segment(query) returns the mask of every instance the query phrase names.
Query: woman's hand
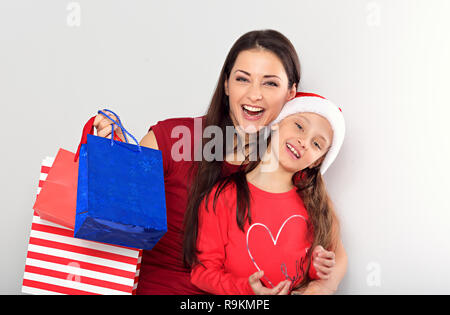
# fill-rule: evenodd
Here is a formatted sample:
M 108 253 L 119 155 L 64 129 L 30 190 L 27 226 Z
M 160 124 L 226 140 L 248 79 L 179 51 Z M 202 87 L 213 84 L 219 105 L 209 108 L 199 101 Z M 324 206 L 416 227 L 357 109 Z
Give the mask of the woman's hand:
M 264 286 L 263 285 L 260 280 L 263 276 L 264 275 L 264 271 L 260 271 L 256 272 L 249 277 L 249 283 L 251 287 L 256 295 L 287 295 L 289 292 L 289 290 L 291 282 L 287 280 L 285 281 L 281 281 L 278 285 L 271 289 L 268 288 Z
M 335 252 L 325 250 L 321 245 L 314 247 L 313 254 L 313 260 L 312 262 L 317 273 L 317 275 L 321 280 L 325 280 L 329 279 L 335 265 L 336 265 L 335 256 Z
M 327 286 L 327 282 L 323 280 L 314 280 L 316 281 L 311 281 L 307 286 L 301 289 L 291 291 L 291 295 L 331 295 L 335 293 L 335 290 Z
M 98 136 L 102 137 L 111 139 L 111 133 L 112 129 L 111 126 L 113 122 L 102 114 L 98 114 L 95 119 L 94 122 L 94 128 L 95 126 L 97 132 L 97 136 Z M 123 141 L 125 141 L 125 139 L 121 130 L 117 125 L 114 125 L 114 134 L 118 137 Z M 109 117 L 115 121 L 117 121 L 115 116 L 109 112 L 105 112 L 108 116 Z
M 311 281 L 307 286 L 301 289 L 295 290 L 290 293 L 293 295 L 329 295 L 334 294 L 336 290 L 333 288 L 329 287 L 329 284 L 326 280 L 330 279 L 330 276 L 333 271 L 336 264 L 334 252 L 325 250 L 321 245 L 315 247 L 312 254 L 314 267 L 320 280 Z

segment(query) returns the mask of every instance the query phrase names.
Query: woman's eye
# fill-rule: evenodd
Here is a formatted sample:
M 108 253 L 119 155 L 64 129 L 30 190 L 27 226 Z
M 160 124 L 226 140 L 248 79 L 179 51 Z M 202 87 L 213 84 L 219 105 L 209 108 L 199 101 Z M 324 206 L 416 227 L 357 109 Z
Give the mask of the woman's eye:
M 241 77 L 237 77 L 236 80 L 237 81 L 242 82 L 246 82 L 249 81 L 245 78 Z
M 270 86 L 278 87 L 278 84 L 276 82 L 270 81 L 265 83 Z

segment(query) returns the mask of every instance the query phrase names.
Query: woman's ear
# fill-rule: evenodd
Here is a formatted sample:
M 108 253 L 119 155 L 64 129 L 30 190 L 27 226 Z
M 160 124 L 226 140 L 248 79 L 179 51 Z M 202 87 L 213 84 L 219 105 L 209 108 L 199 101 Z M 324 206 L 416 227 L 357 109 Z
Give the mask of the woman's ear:
M 288 101 L 292 100 L 296 96 L 297 92 L 297 87 L 295 83 L 294 83 L 290 89 L 288 93 Z
M 228 97 L 229 95 L 228 86 L 228 82 L 227 77 L 224 81 L 224 87 L 225 93 Z

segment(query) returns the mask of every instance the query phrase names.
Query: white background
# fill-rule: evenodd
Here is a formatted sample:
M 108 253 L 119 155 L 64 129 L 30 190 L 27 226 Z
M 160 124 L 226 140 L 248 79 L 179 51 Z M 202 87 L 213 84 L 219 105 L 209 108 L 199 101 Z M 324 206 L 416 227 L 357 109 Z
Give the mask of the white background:
M 32 213 L 42 158 L 56 153 L 59 146 L 75 152 L 85 122 L 101 108 L 110 108 L 118 112 L 126 126 L 139 139 L 144 136 L 149 126 L 165 118 L 201 115 L 207 108 L 227 52 L 238 37 L 250 30 L 272 28 L 284 33 L 297 48 L 302 66 L 301 90 L 322 94 L 343 107 L 347 125 L 347 135 L 341 154 L 326 175 L 327 184 L 341 220 L 343 241 L 349 257 L 348 272 L 337 293 L 344 294 L 450 294 L 450 216 L 449 195 L 450 156 L 448 123 L 450 100 L 448 90 L 450 67 L 449 0 L 339 0 L 303 0 L 281 1 L 250 0 L 204 1 L 196 0 L 144 1 L 78 0 L 80 25 L 73 25 L 76 7 L 68 6 L 72 1 L 42 0 L 1 0 L 0 5 L 0 89 L 1 145 L 0 294 L 20 294 Z

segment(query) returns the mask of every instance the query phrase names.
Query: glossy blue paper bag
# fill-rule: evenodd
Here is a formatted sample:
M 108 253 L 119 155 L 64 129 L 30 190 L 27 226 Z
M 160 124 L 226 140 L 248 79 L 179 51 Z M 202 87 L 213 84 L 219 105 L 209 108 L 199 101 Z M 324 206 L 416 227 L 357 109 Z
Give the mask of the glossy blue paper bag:
M 164 234 L 167 230 L 167 226 L 162 157 L 161 151 L 140 146 L 134 137 L 124 129 L 118 117 L 113 113 L 117 119 L 117 124 L 122 130 L 126 140 L 126 133 L 132 137 L 137 144 L 135 145 L 114 140 L 114 130 L 111 139 L 108 139 L 88 134 L 86 143 L 81 145 L 79 152 L 79 161 L 76 214 L 74 236 L 78 238 L 147 250 L 152 248 Z

